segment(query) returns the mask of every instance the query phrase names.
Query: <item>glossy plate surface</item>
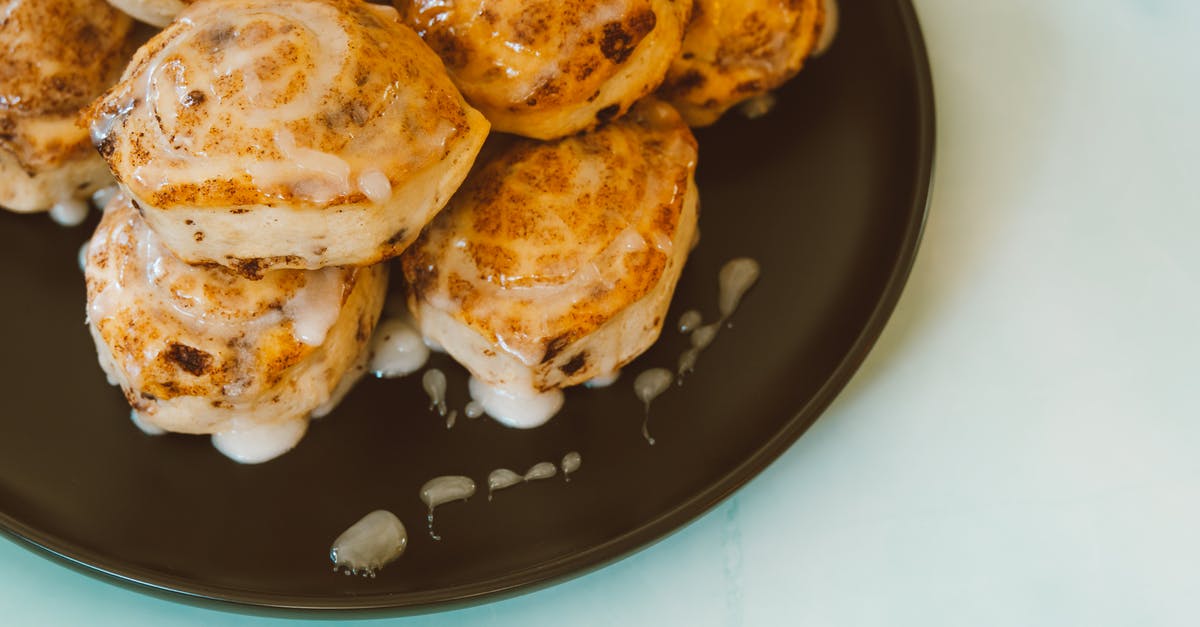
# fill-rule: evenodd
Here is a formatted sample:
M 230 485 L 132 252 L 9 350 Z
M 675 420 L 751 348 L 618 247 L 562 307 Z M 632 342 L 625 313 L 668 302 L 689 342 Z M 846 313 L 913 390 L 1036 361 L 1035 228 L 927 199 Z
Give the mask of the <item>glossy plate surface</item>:
M 568 391 L 566 409 L 546 427 L 532 431 L 512 431 L 486 419 L 464 420 L 450 431 L 430 412 L 418 378 L 363 382 L 333 415 L 314 424 L 298 449 L 264 466 L 240 466 L 220 456 L 203 437 L 147 437 L 133 426 L 119 392 L 106 384 L 83 322 L 84 290 L 75 255 L 90 228 L 62 229 L 43 216 L 0 215 L 0 269 L 3 414 L 0 418 L 0 528 L 90 570 L 197 598 L 279 608 L 387 608 L 392 611 L 420 611 L 531 589 L 599 566 L 659 539 L 706 511 L 760 471 L 801 435 L 840 390 L 869 350 L 896 302 L 914 257 L 926 209 L 933 150 L 932 95 L 927 63 L 913 10 L 906 1 L 845 2 L 839 36 L 828 55 L 816 60 L 779 94 L 779 107 L 765 118 L 750 122 L 735 114 L 701 133 L 702 242 L 688 262 L 661 340 L 609 389 Z M 630 385 L 637 373 L 654 366 L 673 367 L 688 340 L 672 328 L 682 311 L 698 307 L 710 320 L 716 317 L 716 273 L 727 259 L 749 255 L 761 261 L 762 278 L 683 387 L 671 389 L 654 404 L 651 428 L 658 444 L 649 447 L 640 435 L 642 409 Z M 438 474 L 464 474 L 483 485 L 492 468 L 524 468 L 580 451 L 584 463 L 569 483 L 543 480 L 438 509 L 439 543 L 426 536 L 419 486 Z M 330 541 L 359 517 L 378 507 L 395 511 L 411 531 L 408 553 L 371 580 L 332 573 L 328 557 Z M 450 374 L 450 405 L 461 410 L 467 399 L 464 372 L 443 359 L 432 361 Z

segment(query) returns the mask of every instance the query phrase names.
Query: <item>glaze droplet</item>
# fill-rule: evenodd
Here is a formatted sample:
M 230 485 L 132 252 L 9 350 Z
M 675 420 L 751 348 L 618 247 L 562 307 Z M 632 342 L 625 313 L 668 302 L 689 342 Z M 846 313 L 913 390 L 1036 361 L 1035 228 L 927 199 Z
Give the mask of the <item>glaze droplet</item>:
M 263 425 L 239 425 L 211 436 L 212 443 L 218 451 L 237 462 L 244 464 L 257 464 L 272 460 L 294 448 L 304 436 L 308 426 L 308 420 L 302 419 Z
M 566 481 L 570 482 L 570 475 L 578 470 L 581 465 L 581 455 L 577 452 L 573 451 L 565 454 L 561 462 L 561 466 L 565 482 Z
M 501 490 L 519 484 L 525 480 L 523 476 L 511 470 L 504 468 L 493 470 L 489 475 L 488 480 L 489 491 L 487 500 L 492 501 L 494 491 Z
M 50 217 L 57 223 L 62 226 L 77 226 L 86 220 L 89 210 L 89 205 L 85 200 L 72 198 L 72 199 L 61 200 L 53 205 L 48 212 Z
M 681 333 L 686 333 L 690 332 L 703 323 L 703 319 L 701 313 L 695 309 L 687 311 L 681 315 L 678 325 L 678 328 Z
M 476 487 L 474 481 L 468 477 L 462 476 L 441 476 L 430 480 L 423 485 L 420 491 L 420 498 L 428 508 L 427 523 L 429 534 L 432 539 L 440 541 L 442 537 L 435 533 L 433 528 L 434 510 L 439 506 L 449 502 L 467 499 L 475 493 Z
M 484 409 L 482 405 L 476 401 L 472 400 L 466 406 L 464 410 L 465 416 L 469 419 L 476 419 L 484 414 Z
M 530 481 L 541 480 L 551 478 L 557 474 L 557 468 L 554 464 L 547 462 L 540 462 L 529 469 L 524 476 L 525 481 Z
M 165 430 L 145 420 L 137 410 L 131 410 L 130 414 L 130 418 L 134 425 L 146 435 L 157 436 L 165 434 Z
M 374 578 L 379 569 L 401 556 L 406 549 L 408 538 L 405 526 L 391 511 L 377 510 L 371 512 L 355 523 L 336 538 L 332 545 L 329 553 L 335 572 L 340 568 L 344 568 L 347 574 L 360 574 Z
M 424 367 L 430 355 L 430 351 L 421 335 L 406 317 L 385 319 L 378 325 L 372 339 L 370 370 L 377 378 L 393 378 L 405 376 L 419 370 Z
M 447 416 L 447 408 L 445 400 L 445 396 L 447 385 L 447 380 L 445 374 L 439 369 L 433 368 L 426 371 L 422 379 L 422 385 L 424 390 L 429 397 L 431 402 L 429 409 L 437 411 L 440 416 Z
M 617 382 L 622 372 L 618 369 L 606 375 L 601 375 L 589 380 L 584 383 L 584 386 L 589 389 L 598 389 L 608 387 Z
M 656 440 L 649 434 L 648 425 L 650 406 L 653 400 L 663 393 L 668 388 L 674 379 L 674 375 L 670 370 L 663 368 L 654 368 L 641 373 L 634 381 L 634 389 L 636 396 L 644 403 L 645 415 L 642 430 L 643 436 L 649 444 L 654 445 Z
M 737 308 L 746 292 L 750 289 L 758 279 L 760 274 L 760 266 L 756 260 L 749 258 L 735 258 L 724 265 L 718 274 L 719 292 L 719 306 L 722 322 L 726 320 Z
M 487 414 L 506 426 L 524 429 L 538 427 L 545 423 L 561 409 L 564 399 L 562 390 L 555 388 L 542 393 L 529 388 L 491 386 L 473 377 L 469 380 L 469 389 L 472 399 L 480 405 Z

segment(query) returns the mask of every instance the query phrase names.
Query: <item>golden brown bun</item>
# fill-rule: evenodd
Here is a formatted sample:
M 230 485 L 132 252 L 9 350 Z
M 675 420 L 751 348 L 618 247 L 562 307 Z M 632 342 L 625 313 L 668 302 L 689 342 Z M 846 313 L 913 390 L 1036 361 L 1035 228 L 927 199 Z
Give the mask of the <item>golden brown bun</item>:
M 179 18 L 140 49 L 121 80 L 89 112 L 95 141 L 120 183 L 141 208 L 148 223 L 172 252 L 190 263 L 219 263 L 253 276 L 270 269 L 372 264 L 401 253 L 446 201 L 466 175 L 488 131 L 488 122 L 461 98 L 436 55 L 412 31 L 401 24 L 394 9 L 352 0 L 208 0 L 190 6 Z
M 158 241 L 126 197 L 120 195 L 111 202 L 90 243 L 85 265 L 89 326 L 99 352 L 101 364 L 145 421 L 172 432 L 215 433 L 233 428 L 306 419 L 311 411 L 328 401 L 344 375 L 362 352 L 382 309 L 387 274 L 385 265 L 357 268 L 329 268 L 315 271 L 283 270 L 266 274 L 261 280 L 250 280 L 220 266 L 190 266 L 175 258 Z
M 831 0 L 746 0 L 738 2 L 723 2 L 719 0 L 696 0 L 680 56 L 673 62 L 658 95 L 674 105 L 691 126 L 709 126 L 734 105 L 777 88 L 796 74 L 821 41 Z
M 696 162 L 696 142 L 687 126 L 669 105 L 650 99 L 640 102 L 628 116 L 594 131 L 547 143 L 530 140 L 515 140 L 475 173 L 414 246 L 402 256 L 402 266 L 410 288 L 410 307 L 424 334 L 443 347 L 485 384 L 545 389 L 571 385 L 615 371 L 650 346 L 657 336 L 695 232 L 698 194 L 693 179 Z
M 80 111 L 116 81 L 134 49 L 130 35 L 133 21 L 101 0 L 10 0 L 0 3 L 0 207 L 22 212 L 46 210 L 57 201 L 86 197 L 100 187 L 112 182 L 106 168 L 92 146 L 86 129 L 77 123 Z
M 659 86 L 672 59 L 677 56 L 692 0 L 423 0 L 396 0 L 404 19 L 439 53 L 462 93 L 491 121 L 496 130 L 542 139 L 552 139 L 575 133 L 624 114 L 634 102 Z

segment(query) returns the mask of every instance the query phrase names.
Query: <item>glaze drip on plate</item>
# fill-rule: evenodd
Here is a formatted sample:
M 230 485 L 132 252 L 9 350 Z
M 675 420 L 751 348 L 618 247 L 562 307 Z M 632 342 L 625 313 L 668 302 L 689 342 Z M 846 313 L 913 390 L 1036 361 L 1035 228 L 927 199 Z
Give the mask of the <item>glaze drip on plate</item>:
M 427 525 L 429 534 L 432 539 L 439 541 L 443 538 L 434 532 L 433 526 L 435 509 L 439 506 L 454 501 L 465 500 L 474 495 L 476 488 L 475 482 L 471 478 L 463 476 L 440 476 L 429 481 L 423 485 L 420 491 L 420 499 L 428 506 Z
M 377 510 L 371 512 L 355 523 L 336 538 L 331 547 L 329 554 L 335 572 L 341 569 L 348 575 L 358 574 L 367 577 L 374 578 L 379 569 L 401 556 L 407 547 L 408 537 L 405 526 L 391 511 Z

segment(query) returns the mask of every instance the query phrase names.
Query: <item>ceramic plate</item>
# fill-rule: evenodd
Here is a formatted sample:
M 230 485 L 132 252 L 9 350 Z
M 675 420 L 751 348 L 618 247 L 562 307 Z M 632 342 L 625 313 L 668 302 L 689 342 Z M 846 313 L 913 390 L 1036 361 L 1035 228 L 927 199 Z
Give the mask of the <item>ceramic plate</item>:
M 391 612 L 413 612 L 494 598 L 578 575 L 656 541 L 713 507 L 787 449 L 830 403 L 866 355 L 894 306 L 913 260 L 923 223 L 932 164 L 933 116 L 929 71 L 913 9 L 906 1 L 845 2 L 838 41 L 779 93 L 778 107 L 754 122 L 735 114 L 699 134 L 702 240 L 684 271 L 662 338 L 609 389 L 568 391 L 565 409 L 549 425 L 532 431 L 511 430 L 487 419 L 461 420 L 451 431 L 429 411 L 419 378 L 363 381 L 333 415 L 316 423 L 295 451 L 262 466 L 241 466 L 218 454 L 204 437 L 144 435 L 130 423 L 122 396 L 105 382 L 84 324 L 84 286 L 75 255 L 93 225 L 65 230 L 43 216 L 0 215 L 0 269 L 3 414 L 0 418 L 0 528 L 111 581 L 176 593 L 171 596 L 280 608 L 385 608 Z M 754 257 L 762 266 L 762 278 L 682 387 L 674 387 L 654 403 L 650 425 L 657 445 L 642 440 L 642 406 L 631 389 L 635 374 L 652 367 L 673 367 L 689 340 L 672 328 L 682 311 L 695 308 L 715 318 L 718 269 L 740 255 Z M 498 466 L 522 470 L 540 461 L 559 461 L 569 451 L 579 451 L 583 465 L 568 484 L 559 476 L 438 509 L 439 543 L 425 534 L 421 484 L 439 474 L 462 474 L 481 482 Z M 362 515 L 379 507 L 395 512 L 410 528 L 408 553 L 371 579 L 334 574 L 327 554 L 333 538 Z M 461 409 L 467 401 L 465 373 L 444 359 L 433 361 L 450 375 L 449 405 Z

